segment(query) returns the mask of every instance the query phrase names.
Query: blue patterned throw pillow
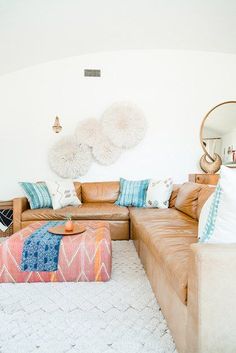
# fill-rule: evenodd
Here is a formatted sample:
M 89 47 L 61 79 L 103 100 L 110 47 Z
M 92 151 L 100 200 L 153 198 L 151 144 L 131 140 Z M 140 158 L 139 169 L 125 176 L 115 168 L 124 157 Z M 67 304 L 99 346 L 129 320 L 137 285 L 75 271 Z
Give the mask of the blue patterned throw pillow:
M 215 229 L 216 221 L 218 214 L 219 206 L 222 193 L 222 190 L 219 183 L 216 188 L 214 193 L 209 197 L 202 208 L 201 213 L 199 218 L 198 235 L 198 241 L 203 243 L 205 242 L 209 242 L 211 239 Z
M 131 181 L 121 178 L 120 181 L 120 193 L 118 199 L 115 204 L 119 205 L 120 206 L 126 206 L 143 207 L 145 203 L 147 190 L 149 183 L 149 179 L 137 181 Z
M 19 184 L 23 189 L 29 202 L 30 206 L 31 209 L 46 208 L 52 208 L 52 203 L 50 195 L 47 187 L 45 183 L 38 183 L 20 182 Z

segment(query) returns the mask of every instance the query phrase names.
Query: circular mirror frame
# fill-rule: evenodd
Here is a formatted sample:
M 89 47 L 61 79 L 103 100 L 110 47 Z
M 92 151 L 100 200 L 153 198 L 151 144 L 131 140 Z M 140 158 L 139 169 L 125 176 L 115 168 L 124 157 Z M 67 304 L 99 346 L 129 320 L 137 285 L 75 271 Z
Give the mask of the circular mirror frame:
M 229 100 L 231 101 L 226 101 L 219 104 L 215 106 L 209 111 L 208 112 L 205 116 L 202 122 L 200 130 L 200 139 L 201 145 L 205 154 L 209 157 L 212 162 L 216 161 L 215 160 L 207 151 L 204 145 L 203 140 L 203 134 L 204 124 L 209 115 L 216 109 L 221 106 L 232 103 L 235 103 L 236 105 L 236 101 L 234 100 Z

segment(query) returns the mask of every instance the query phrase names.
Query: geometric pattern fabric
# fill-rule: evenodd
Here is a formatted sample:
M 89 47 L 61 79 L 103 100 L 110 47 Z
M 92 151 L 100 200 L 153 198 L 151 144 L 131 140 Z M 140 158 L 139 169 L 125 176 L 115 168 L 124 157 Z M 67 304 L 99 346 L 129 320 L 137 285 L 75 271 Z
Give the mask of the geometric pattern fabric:
M 177 353 L 169 331 L 134 247 L 132 241 L 112 241 L 113 251 L 113 268 L 111 280 L 107 282 L 49 283 L 0 284 L 0 353 L 7 353 L 138 353 Z

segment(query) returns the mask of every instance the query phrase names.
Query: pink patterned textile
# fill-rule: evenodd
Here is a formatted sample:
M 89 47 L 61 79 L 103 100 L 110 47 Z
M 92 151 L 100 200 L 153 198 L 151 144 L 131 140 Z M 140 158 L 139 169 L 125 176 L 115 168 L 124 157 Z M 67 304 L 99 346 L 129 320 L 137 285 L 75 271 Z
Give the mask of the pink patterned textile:
M 10 238 L 0 245 L 0 283 L 45 282 L 67 282 L 90 281 L 108 281 L 111 276 L 111 254 L 112 252 L 109 225 L 107 222 L 85 221 L 78 221 L 77 223 L 82 224 L 86 226 L 86 231 L 82 234 L 71 236 L 66 236 L 62 238 L 59 255 L 58 270 L 53 272 L 24 272 L 20 270 L 21 259 L 24 240 L 32 234 L 37 229 L 47 222 L 46 221 L 36 222 L 14 234 Z

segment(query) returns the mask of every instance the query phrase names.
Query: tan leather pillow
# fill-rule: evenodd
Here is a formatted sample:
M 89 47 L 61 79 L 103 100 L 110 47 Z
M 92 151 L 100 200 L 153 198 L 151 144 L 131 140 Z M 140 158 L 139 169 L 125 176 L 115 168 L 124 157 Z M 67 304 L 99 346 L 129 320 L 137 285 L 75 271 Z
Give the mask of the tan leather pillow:
M 179 190 L 176 200 L 175 204 L 175 208 L 184 213 L 195 219 L 197 219 L 197 215 L 198 199 L 199 193 L 203 185 L 194 183 L 187 182 L 182 185 Z
M 82 197 L 81 192 L 82 186 L 81 188 L 82 184 L 80 182 L 76 181 L 74 181 L 74 185 L 75 187 L 76 193 L 80 201 L 81 201 Z
M 181 185 L 177 184 L 175 184 L 174 183 L 173 188 L 170 198 L 169 203 L 169 208 L 171 208 L 175 207 L 175 204 L 178 193 Z
M 84 203 L 103 202 L 113 203 L 117 200 L 119 193 L 119 189 L 120 185 L 119 181 L 116 181 L 112 182 L 87 182 L 82 184 L 82 202 Z
M 199 219 L 201 211 L 203 206 L 207 200 L 215 190 L 215 188 L 214 186 L 210 186 L 206 185 L 205 187 L 202 187 L 199 193 L 198 200 L 197 215 L 197 219 Z

